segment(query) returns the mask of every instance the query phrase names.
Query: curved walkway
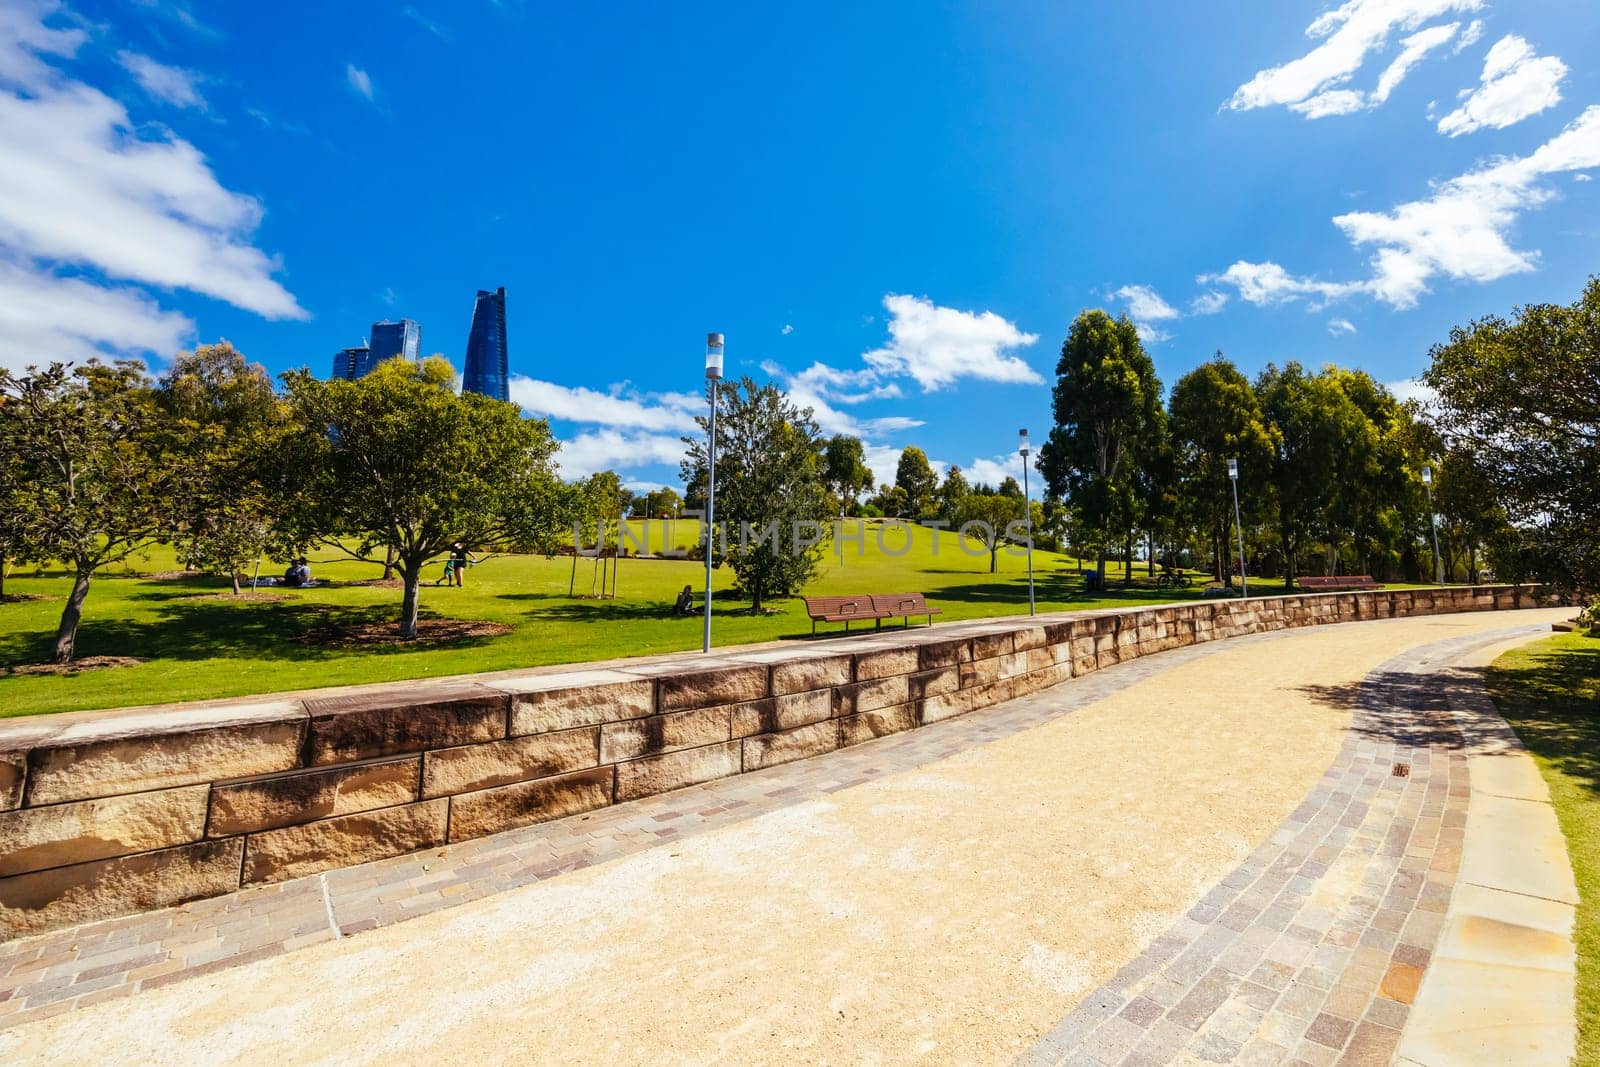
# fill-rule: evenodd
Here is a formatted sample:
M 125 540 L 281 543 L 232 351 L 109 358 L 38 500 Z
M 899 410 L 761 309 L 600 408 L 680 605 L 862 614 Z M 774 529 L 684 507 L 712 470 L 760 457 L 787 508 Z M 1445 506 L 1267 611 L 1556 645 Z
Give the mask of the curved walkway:
M 559 1049 L 617 1061 L 867 1059 L 1004 1062 L 1020 1055 L 1099 1062 L 1294 1054 L 1320 1062 L 1392 1049 L 1453 883 L 1465 786 L 1444 747 L 1440 708 L 1363 679 L 1402 649 L 1504 638 L 1512 629 L 1545 626 L 1559 612 L 1423 617 L 1292 631 L 1162 653 L 994 709 L 846 751 L 460 846 L 15 943 L 0 952 L 0 1059 L 10 1062 L 349 1061 L 525 1057 Z M 1042 762 L 1057 769 L 1050 777 L 1020 771 Z

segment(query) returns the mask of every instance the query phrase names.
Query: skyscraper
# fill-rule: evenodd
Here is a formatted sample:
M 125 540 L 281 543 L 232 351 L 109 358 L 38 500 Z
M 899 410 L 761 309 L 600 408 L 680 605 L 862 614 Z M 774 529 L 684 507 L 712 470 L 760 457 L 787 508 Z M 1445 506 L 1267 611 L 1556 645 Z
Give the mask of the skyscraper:
M 332 379 L 354 380 L 362 375 L 370 366 L 370 348 L 366 344 L 340 350 L 334 358 Z
M 393 322 L 387 321 L 373 323 L 371 330 L 369 362 L 363 374 L 384 361 L 400 356 L 413 361 L 418 360 L 420 343 L 420 324 L 408 318 Z
M 479 290 L 477 294 L 465 358 L 463 390 L 503 400 L 509 400 L 505 302 L 505 288 L 501 287 L 493 292 Z

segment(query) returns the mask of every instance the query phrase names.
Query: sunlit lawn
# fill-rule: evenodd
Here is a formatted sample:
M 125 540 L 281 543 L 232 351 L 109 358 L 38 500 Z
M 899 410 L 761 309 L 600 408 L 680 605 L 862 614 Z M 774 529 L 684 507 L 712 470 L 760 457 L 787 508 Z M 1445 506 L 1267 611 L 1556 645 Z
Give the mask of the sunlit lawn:
M 297 640 L 310 632 L 395 618 L 401 590 L 337 584 L 379 577 L 374 565 L 313 558 L 314 575 L 335 585 L 287 591 L 293 599 L 282 603 L 236 602 L 206 596 L 228 590 L 221 579 L 193 575 L 158 581 L 146 576 L 179 569 L 170 550 L 160 548 L 95 578 L 76 647 L 78 656 L 134 656 L 149 662 L 64 676 L 0 674 L 0 717 L 486 671 L 694 649 L 701 645 L 701 620 L 672 617 L 671 605 L 682 586 L 703 587 L 703 562 L 623 558 L 613 599 L 590 598 L 602 591 L 600 570 L 592 559 L 501 555 L 469 569 L 464 589 L 424 587 L 423 617 L 489 620 L 513 627 L 509 634 L 420 647 L 327 648 Z M 1002 551 L 997 574 L 989 574 L 987 552 L 962 552 L 956 534 L 916 527 L 906 548 L 902 530 L 867 524 L 865 543 L 843 542 L 844 555 L 832 550 L 808 594 L 923 592 L 943 612 L 938 621 L 1019 613 L 1027 608 L 1026 562 L 1022 555 Z M 7 580 L 7 593 L 42 594 L 50 599 L 0 604 L 0 667 L 46 660 L 69 580 L 58 572 L 36 578 L 27 569 Z M 1034 554 L 1037 600 L 1041 611 L 1127 605 L 1199 597 L 1203 579 L 1183 591 L 1157 590 L 1138 564 L 1133 587 L 1121 588 L 1122 567 L 1113 566 L 1106 596 L 1086 595 L 1075 559 L 1039 550 Z M 752 617 L 731 593 L 732 571 L 717 569 L 713 640 L 720 646 L 810 635 L 811 626 L 798 599 L 771 602 L 772 613 Z M 686 545 L 698 535 L 693 523 L 680 523 L 675 540 Z M 665 530 L 657 523 L 647 547 L 662 548 Z M 1256 593 L 1280 591 L 1281 582 L 1262 582 Z M 281 565 L 266 563 L 262 574 L 281 573 Z
M 1580 896 L 1575 933 L 1579 1035 L 1576 1063 L 1600 1063 L 1600 639 L 1563 633 L 1507 653 L 1495 661 L 1488 680 L 1498 707 L 1533 754 L 1545 778 L 1566 840 Z

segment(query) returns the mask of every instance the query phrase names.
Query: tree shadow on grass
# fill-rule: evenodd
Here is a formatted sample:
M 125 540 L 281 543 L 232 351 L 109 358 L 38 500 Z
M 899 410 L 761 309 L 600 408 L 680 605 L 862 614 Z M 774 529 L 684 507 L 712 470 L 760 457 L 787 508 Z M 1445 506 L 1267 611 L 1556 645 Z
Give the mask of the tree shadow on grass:
M 143 659 L 189 661 L 223 658 L 291 660 L 301 661 L 402 654 L 411 651 L 475 647 L 495 638 L 473 637 L 416 645 L 405 643 L 350 649 L 324 646 L 304 640 L 309 634 L 396 621 L 399 605 L 345 606 L 309 603 L 253 603 L 244 605 L 188 600 L 157 603 L 157 619 L 141 621 L 87 618 L 80 627 L 75 649 L 79 656 L 102 655 L 136 656 Z M 54 630 L 0 634 L 0 666 L 42 662 L 50 658 Z M 437 613 L 423 612 L 424 619 L 441 617 Z
M 695 609 L 687 616 L 675 616 L 670 603 L 651 600 L 569 598 L 561 594 L 531 593 L 498 594 L 497 600 L 531 602 L 538 605 L 527 610 L 526 615 L 531 619 L 568 623 L 610 623 L 697 618 L 703 617 L 702 602 L 697 599 Z M 748 601 L 713 600 L 713 618 L 729 618 L 748 617 Z M 788 601 L 778 600 L 773 602 L 774 606 Z

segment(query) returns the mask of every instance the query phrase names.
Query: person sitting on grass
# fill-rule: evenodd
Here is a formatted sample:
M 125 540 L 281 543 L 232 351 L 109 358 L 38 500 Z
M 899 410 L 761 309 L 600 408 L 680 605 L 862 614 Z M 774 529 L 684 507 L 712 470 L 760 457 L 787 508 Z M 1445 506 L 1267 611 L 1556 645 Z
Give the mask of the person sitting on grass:
M 681 592 L 677 596 L 673 611 L 675 616 L 685 616 L 691 613 L 693 606 L 693 593 L 691 585 L 686 584 Z
M 293 562 L 286 570 L 282 582 L 285 586 L 302 587 L 311 584 L 311 573 L 308 562 L 304 557 Z

